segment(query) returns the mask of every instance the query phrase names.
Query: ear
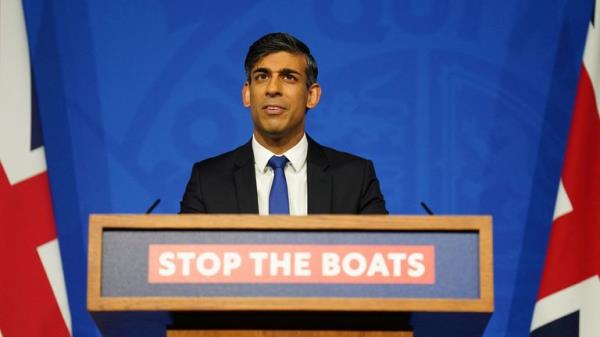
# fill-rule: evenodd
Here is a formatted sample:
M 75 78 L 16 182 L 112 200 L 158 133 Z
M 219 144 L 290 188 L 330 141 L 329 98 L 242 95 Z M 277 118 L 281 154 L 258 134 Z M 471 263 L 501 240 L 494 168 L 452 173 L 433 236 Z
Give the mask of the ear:
M 308 89 L 308 94 L 307 103 L 306 105 L 307 109 L 312 109 L 317 106 L 320 100 L 321 94 L 321 88 L 319 84 L 317 83 L 313 83 Z
M 250 107 L 251 103 L 250 96 L 250 90 L 249 85 L 251 85 L 247 82 L 246 81 L 242 89 L 242 99 L 244 107 Z

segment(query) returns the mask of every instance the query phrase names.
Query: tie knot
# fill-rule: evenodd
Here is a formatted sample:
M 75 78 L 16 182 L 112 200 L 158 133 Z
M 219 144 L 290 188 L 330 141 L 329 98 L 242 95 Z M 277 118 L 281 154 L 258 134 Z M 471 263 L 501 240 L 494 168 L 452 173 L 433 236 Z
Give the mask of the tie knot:
M 272 156 L 269 160 L 267 165 L 274 169 L 283 168 L 284 168 L 288 160 L 285 156 Z

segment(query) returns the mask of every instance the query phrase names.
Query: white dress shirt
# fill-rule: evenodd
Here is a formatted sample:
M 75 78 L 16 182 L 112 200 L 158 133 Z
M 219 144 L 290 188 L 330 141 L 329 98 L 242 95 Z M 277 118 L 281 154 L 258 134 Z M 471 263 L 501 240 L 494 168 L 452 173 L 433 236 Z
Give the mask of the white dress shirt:
M 288 196 L 290 211 L 290 215 L 307 215 L 307 167 L 306 163 L 308 148 L 308 142 L 305 133 L 301 140 L 292 148 L 282 154 L 289 160 L 284 169 L 288 190 Z M 274 175 L 273 169 L 266 164 L 274 154 L 259 143 L 253 135 L 252 143 L 252 147 L 254 155 L 256 182 L 257 186 L 258 206 L 260 215 L 269 215 L 269 197 Z

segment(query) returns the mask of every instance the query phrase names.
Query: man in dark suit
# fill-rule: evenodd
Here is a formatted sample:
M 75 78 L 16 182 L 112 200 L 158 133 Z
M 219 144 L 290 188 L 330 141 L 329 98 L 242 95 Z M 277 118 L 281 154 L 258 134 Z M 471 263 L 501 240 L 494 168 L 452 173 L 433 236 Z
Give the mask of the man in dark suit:
M 307 46 L 295 37 L 285 33 L 270 33 L 257 40 L 249 49 L 245 62 L 247 78 L 242 90 L 243 104 L 250 109 L 253 122 L 253 136 L 251 141 L 232 151 L 197 163 L 193 166 L 192 173 L 181 202 L 181 213 L 243 213 L 303 215 L 310 214 L 387 214 L 384 199 L 371 161 L 320 145 L 305 134 L 305 120 L 307 111 L 318 104 L 322 90 L 316 81 L 318 73 L 317 65 Z

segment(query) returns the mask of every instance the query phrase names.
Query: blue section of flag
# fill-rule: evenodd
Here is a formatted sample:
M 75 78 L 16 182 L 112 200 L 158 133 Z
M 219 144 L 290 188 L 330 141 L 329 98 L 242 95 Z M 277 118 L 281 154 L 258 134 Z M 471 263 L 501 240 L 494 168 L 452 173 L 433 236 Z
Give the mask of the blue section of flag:
M 31 150 L 38 148 L 43 146 L 43 137 L 37 101 L 37 93 L 36 89 L 34 76 L 32 70 L 31 83 Z
M 579 337 L 579 311 L 562 317 L 554 321 L 535 330 L 531 333 L 531 337 Z
M 591 20 L 590 18 L 592 26 L 595 26 L 595 8 L 596 0 L 594 0 L 592 5 L 592 9 Z

